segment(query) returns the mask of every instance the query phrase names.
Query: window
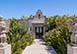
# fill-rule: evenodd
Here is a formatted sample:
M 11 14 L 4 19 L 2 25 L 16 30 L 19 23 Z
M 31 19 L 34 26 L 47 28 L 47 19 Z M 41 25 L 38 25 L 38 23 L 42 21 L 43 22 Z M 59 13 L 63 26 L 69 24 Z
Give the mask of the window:
M 39 13 L 38 18 L 41 18 Z

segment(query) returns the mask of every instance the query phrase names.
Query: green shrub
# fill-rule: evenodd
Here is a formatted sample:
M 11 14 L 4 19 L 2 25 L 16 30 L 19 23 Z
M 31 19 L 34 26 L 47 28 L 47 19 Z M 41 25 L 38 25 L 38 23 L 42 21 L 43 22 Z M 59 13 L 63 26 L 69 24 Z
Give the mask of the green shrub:
M 58 54 L 67 54 L 67 44 L 70 43 L 70 38 L 71 34 L 68 29 L 68 23 L 67 23 L 70 19 L 73 20 L 74 20 L 74 17 L 76 16 L 64 16 L 66 15 L 62 16 L 57 16 L 59 15 L 55 16 L 50 16 L 48 19 L 48 30 L 49 28 L 48 32 L 45 32 L 47 33 L 43 35 L 43 39 L 45 40 L 47 45 L 52 46 L 53 46 Z
M 52 46 L 53 46 L 58 54 L 67 54 L 67 45 L 70 41 L 70 34 L 67 28 L 63 27 L 59 28 L 57 28 L 50 31 L 46 33 L 43 37 L 43 38 L 46 42 L 47 45 Z
M 33 34 L 27 32 L 26 29 L 24 29 L 20 22 L 18 20 L 14 19 L 10 19 L 10 28 L 8 33 L 7 34 L 7 41 L 10 45 L 11 43 L 12 54 L 21 54 L 23 49 L 27 46 L 31 44 L 33 42 L 34 38 L 35 38 Z

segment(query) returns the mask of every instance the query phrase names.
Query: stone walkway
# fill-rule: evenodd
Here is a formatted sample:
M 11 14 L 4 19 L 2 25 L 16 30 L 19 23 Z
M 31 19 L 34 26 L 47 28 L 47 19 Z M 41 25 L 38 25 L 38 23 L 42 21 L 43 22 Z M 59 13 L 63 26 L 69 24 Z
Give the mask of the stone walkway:
M 39 39 L 35 39 L 32 45 L 31 46 L 27 46 L 23 52 L 22 54 L 56 54 L 56 53 L 52 46 L 48 46 L 44 45 L 45 43 L 43 40 Z

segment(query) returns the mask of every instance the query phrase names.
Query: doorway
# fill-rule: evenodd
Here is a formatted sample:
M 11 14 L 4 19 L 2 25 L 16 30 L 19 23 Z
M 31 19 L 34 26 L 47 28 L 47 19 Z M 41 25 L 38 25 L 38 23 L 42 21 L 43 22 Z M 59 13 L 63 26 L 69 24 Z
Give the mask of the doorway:
M 43 27 L 35 27 L 35 34 L 37 39 L 41 39 L 43 34 Z

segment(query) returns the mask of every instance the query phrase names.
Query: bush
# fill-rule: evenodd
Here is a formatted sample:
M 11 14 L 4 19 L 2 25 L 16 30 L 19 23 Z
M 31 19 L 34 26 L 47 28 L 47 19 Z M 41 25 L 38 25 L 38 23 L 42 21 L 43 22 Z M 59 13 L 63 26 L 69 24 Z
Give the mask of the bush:
M 63 27 L 59 28 L 57 28 L 50 31 L 46 33 L 43 37 L 43 38 L 46 42 L 47 45 L 52 46 L 53 46 L 58 54 L 67 54 L 67 45 L 70 41 L 70 34 L 67 28 Z
M 23 27 L 19 21 L 15 19 L 10 19 L 10 28 L 8 33 L 7 34 L 7 41 L 10 45 L 11 43 L 12 53 L 13 54 L 21 54 L 23 49 L 27 46 L 31 44 L 33 42 L 34 38 L 35 38 L 33 34 L 27 32 Z
M 74 17 L 76 16 L 67 16 L 63 15 L 65 16 L 50 16 L 48 19 L 48 30 L 49 28 L 48 32 L 45 32 L 47 33 L 43 35 L 43 39 L 45 40 L 47 45 L 52 46 L 53 46 L 58 54 L 67 54 L 67 44 L 70 43 L 70 38 L 71 34 L 68 29 L 68 24 L 67 23 L 70 19 L 73 20 L 74 20 Z

